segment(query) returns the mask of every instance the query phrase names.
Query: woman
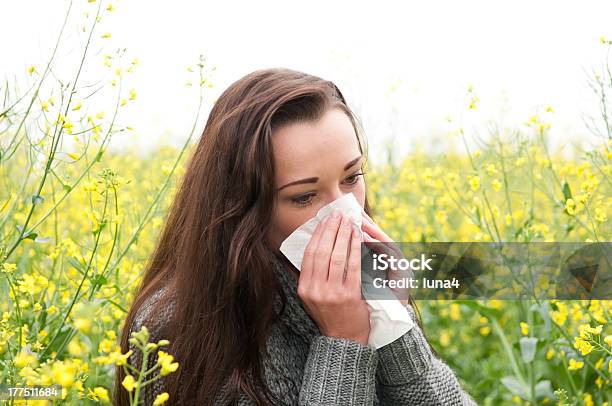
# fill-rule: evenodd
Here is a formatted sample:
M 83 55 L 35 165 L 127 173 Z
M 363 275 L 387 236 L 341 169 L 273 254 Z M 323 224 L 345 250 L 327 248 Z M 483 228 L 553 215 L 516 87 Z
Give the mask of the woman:
M 234 83 L 218 98 L 210 114 L 202 136 L 194 151 L 158 242 L 124 326 L 121 345 L 124 352 L 133 349 L 128 342 L 130 332 L 145 324 L 152 333 L 151 342 L 166 338 L 172 342 L 167 351 L 180 363 L 178 370 L 144 389 L 145 404 L 150 404 L 157 394 L 167 391 L 173 404 L 217 404 L 360 405 L 386 404 L 419 405 L 475 404 L 471 397 L 463 391 L 450 368 L 433 353 L 417 321 L 413 301 L 404 304 L 418 325 L 394 342 L 377 350 L 368 346 L 369 312 L 360 290 L 360 236 L 374 242 L 388 238 L 373 222 L 364 221 L 363 230 L 354 230 L 346 219 L 331 216 L 320 223 L 307 248 L 300 272 L 279 251 L 280 244 L 297 227 L 316 215 L 319 208 L 347 193 L 353 193 L 364 209 L 364 219 L 370 219 L 362 168 L 366 160 L 356 121 L 341 93 L 333 83 L 311 75 L 287 69 L 267 69 L 253 72 Z M 117 369 L 116 404 L 125 405 L 129 401 L 121 385 L 123 370 Z M 137 350 L 129 360 L 139 367 Z

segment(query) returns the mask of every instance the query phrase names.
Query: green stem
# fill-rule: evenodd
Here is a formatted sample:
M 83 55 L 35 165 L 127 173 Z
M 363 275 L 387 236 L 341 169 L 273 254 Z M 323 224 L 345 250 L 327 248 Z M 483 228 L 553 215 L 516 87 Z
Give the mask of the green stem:
M 515 375 L 519 379 L 523 385 L 526 385 L 525 379 L 521 371 L 517 362 L 512 348 L 509 342 L 506 337 L 504 332 L 497 319 L 493 317 L 492 324 L 496 333 L 499 337 L 501 341 L 503 347 L 508 357 Z

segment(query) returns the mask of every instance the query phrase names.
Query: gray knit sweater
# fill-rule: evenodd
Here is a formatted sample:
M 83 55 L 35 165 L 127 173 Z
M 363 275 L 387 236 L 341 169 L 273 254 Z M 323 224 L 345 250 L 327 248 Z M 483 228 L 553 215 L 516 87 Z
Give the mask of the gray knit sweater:
M 297 294 L 297 280 L 279 260 L 274 266 L 287 300 L 284 310 L 279 320 L 275 322 L 267 343 L 269 356 L 264 359 L 264 377 L 267 387 L 289 405 L 476 405 L 475 401 L 462 388 L 450 367 L 432 353 L 417 323 L 413 307 L 407 304 L 407 308 L 416 325 L 395 341 L 379 349 L 375 349 L 352 340 L 321 335 L 315 323 L 306 312 Z M 159 333 L 172 314 L 174 301 L 163 309 L 153 309 L 156 300 L 165 292 L 163 288 L 149 297 L 138 311 L 131 330 L 137 332 L 144 323 L 151 332 L 151 342 L 168 337 L 160 337 Z M 163 381 L 159 380 L 144 388 L 144 405 L 150 405 L 158 394 L 162 392 Z M 255 405 L 246 395 L 241 394 L 238 405 Z M 129 360 L 132 365 L 138 366 L 138 350 L 132 347 L 134 353 Z M 152 357 L 150 365 L 154 365 L 157 357 Z M 225 393 L 220 393 L 218 399 Z

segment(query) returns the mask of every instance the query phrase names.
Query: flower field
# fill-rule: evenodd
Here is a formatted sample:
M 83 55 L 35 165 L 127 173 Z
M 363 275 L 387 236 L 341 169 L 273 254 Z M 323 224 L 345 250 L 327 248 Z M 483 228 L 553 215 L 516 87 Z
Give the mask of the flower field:
M 113 10 L 111 3 L 93 2 L 82 19 L 84 48 L 75 65 L 74 75 L 64 82 L 54 79 L 48 68 L 58 61 L 32 66 L 23 73 L 26 85 L 21 92 L 3 84 L 4 101 L 0 109 L 0 298 L 0 380 L 12 386 L 61 384 L 59 400 L 29 400 L 27 404 L 77 404 L 110 403 L 115 365 L 123 366 L 130 373 L 122 385 L 136 403 L 142 387 L 175 370 L 181 363 L 163 350 L 167 342 L 149 343 L 146 330 L 132 337 L 145 353 L 160 352 L 152 380 L 126 363 L 127 356 L 118 349 L 117 340 L 128 309 L 190 151 L 197 139 L 196 129 L 205 119 L 201 113 L 202 100 L 212 85 L 213 70 L 203 57 L 187 69 L 188 83 L 200 97 L 194 109 L 194 128 L 182 148 L 162 146 L 145 155 L 128 148 L 118 152 L 107 149 L 112 139 L 133 134 L 126 107 L 139 101 L 137 91 L 130 86 L 130 75 L 137 74 L 139 60 L 123 51 L 92 56 L 91 45 L 112 35 L 97 27 Z M 572 149 L 570 156 L 549 148 L 550 119 L 555 113 L 552 107 L 544 107 L 517 125 L 518 132 L 495 134 L 475 148 L 462 127 L 447 136 L 465 145 L 462 151 L 433 155 L 418 150 L 403 158 L 381 162 L 374 157 L 365 169 L 368 195 L 378 225 L 397 241 L 561 241 L 582 242 L 609 241 L 612 234 L 612 132 L 609 109 L 601 108 L 604 130 L 596 146 L 587 150 Z M 466 388 L 481 405 L 612 405 L 612 301 L 509 301 L 418 301 L 426 335 L 438 353 L 455 371 Z M 108 107 L 90 101 L 90 90 L 80 76 L 89 64 L 107 67 L 103 91 L 115 96 Z M 610 108 L 605 95 L 612 94 L 612 77 L 594 77 L 605 107 Z M 156 400 L 159 405 L 168 400 L 167 393 Z M 465 105 L 467 110 L 476 108 L 474 99 Z M 26 404 L 18 399 L 8 404 Z

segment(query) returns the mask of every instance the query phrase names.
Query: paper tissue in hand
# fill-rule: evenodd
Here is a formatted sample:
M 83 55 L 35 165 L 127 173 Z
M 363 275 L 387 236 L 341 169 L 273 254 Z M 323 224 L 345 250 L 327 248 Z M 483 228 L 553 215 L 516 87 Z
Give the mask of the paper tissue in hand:
M 370 331 L 368 345 L 377 349 L 394 341 L 403 335 L 413 327 L 414 323 L 407 310 L 399 300 L 373 299 L 367 299 L 367 303 L 370 311 Z M 344 215 L 349 217 L 360 229 L 362 222 L 362 208 L 353 193 L 349 193 L 321 208 L 315 216 L 299 227 L 281 244 L 280 250 L 299 271 L 301 267 L 304 251 L 319 222 L 326 218 L 336 208 L 340 209 Z

